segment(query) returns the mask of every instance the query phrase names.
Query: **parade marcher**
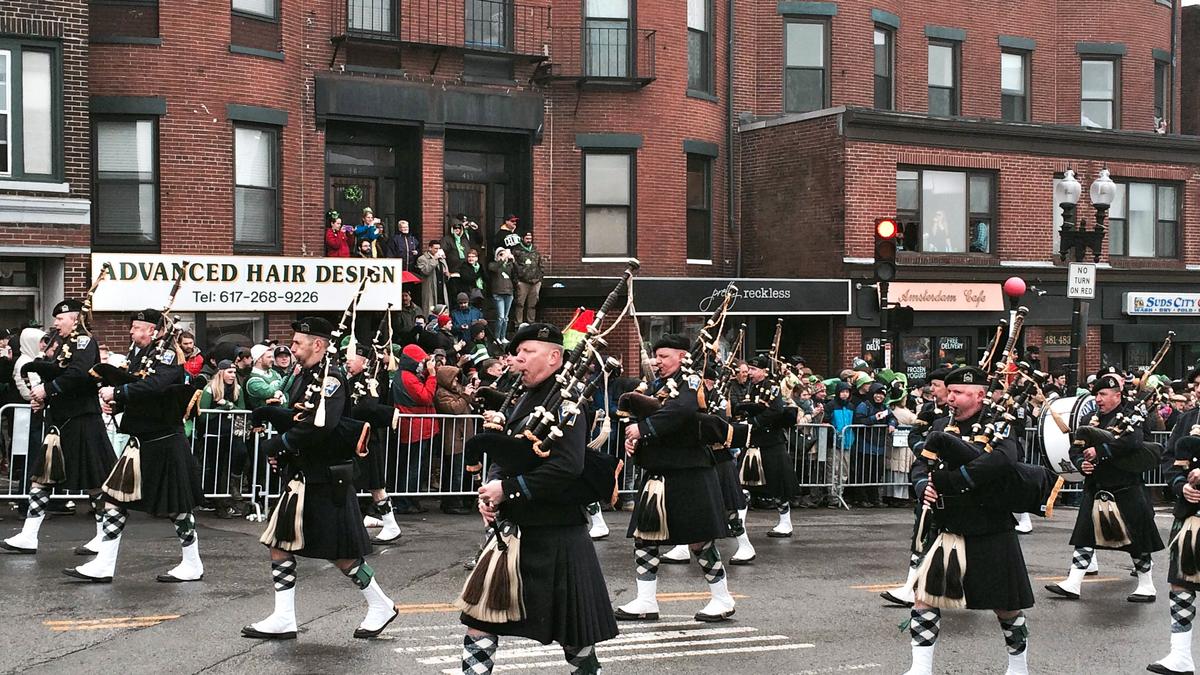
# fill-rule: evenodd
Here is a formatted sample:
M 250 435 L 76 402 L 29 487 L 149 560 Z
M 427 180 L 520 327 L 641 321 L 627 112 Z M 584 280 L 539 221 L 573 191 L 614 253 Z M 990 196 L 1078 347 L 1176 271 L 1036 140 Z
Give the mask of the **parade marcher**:
M 199 470 L 183 431 L 183 420 L 189 402 L 180 400 L 177 386 L 186 392 L 181 352 L 172 333 L 164 325 L 164 316 L 156 309 L 145 309 L 130 315 L 131 351 L 129 355 L 129 373 L 141 374 L 141 379 L 118 386 L 105 386 L 100 389 L 100 399 L 122 415 L 119 430 L 130 436 L 130 444 L 105 485 L 104 534 L 96 558 L 81 566 L 64 570 L 65 575 L 91 582 L 109 583 L 114 575 L 120 542 L 130 509 L 171 518 L 181 545 L 182 562 L 168 572 L 157 576 L 157 581 L 167 583 L 198 581 L 203 578 L 204 569 L 200 556 L 193 509 L 204 500 Z M 129 482 L 123 477 L 134 450 L 139 458 L 137 474 Z
M 789 454 L 787 430 L 796 424 L 795 408 L 786 404 L 778 386 L 770 376 L 770 359 L 763 354 L 748 360 L 749 388 L 747 392 L 749 402 L 765 408 L 760 412 L 754 412 L 747 420 L 751 426 L 748 444 L 758 449 L 761 455 L 761 484 L 747 486 L 751 495 L 773 503 L 779 515 L 779 522 L 767 534 L 774 538 L 787 538 L 792 536 L 793 529 L 790 502 L 799 490 L 794 464 Z M 742 455 L 743 468 L 750 455 L 749 451 Z M 735 411 L 739 407 L 735 401 Z
M 289 399 L 313 406 L 292 428 L 266 442 L 267 454 L 288 482 L 289 491 L 277 504 L 267 531 L 260 540 L 269 545 L 275 604 L 274 612 L 263 620 L 242 628 L 244 637 L 268 639 L 294 639 L 298 632 L 295 612 L 296 556 L 329 560 L 360 589 L 368 605 L 367 615 L 352 636 L 363 639 L 377 637 L 398 615 L 399 611 L 377 582 L 373 569 L 363 558 L 371 552 L 371 541 L 363 522 L 353 485 L 355 447 L 338 434 L 343 415 L 347 415 L 348 394 L 345 376 L 335 364 L 325 368 L 334 327 L 320 317 L 308 317 L 293 323 L 292 353 L 302 370 L 289 393 Z M 299 524 L 292 519 L 302 514 Z
M 462 613 L 461 620 L 467 627 L 462 658 L 463 675 L 484 675 L 491 673 L 500 635 L 522 636 L 546 644 L 558 642 L 575 675 L 593 675 L 601 670 L 594 646 L 617 635 L 617 626 L 608 603 L 608 592 L 594 546 L 588 535 L 586 510 L 561 489 L 583 472 L 587 433 L 585 423 L 565 427 L 565 434 L 554 441 L 549 456 L 521 475 L 510 476 L 494 461 L 485 484 L 479 488 L 479 510 L 486 525 L 496 520 L 518 527 L 520 543 L 518 572 L 523 593 L 524 619 L 499 623 L 488 623 Z M 555 376 L 563 365 L 562 333 L 548 324 L 530 324 L 515 333 L 509 347 L 526 392 L 508 417 L 507 429 L 522 427 L 535 408 L 557 384 Z
M 54 353 L 47 361 L 37 361 L 24 366 L 42 374 L 42 382 L 30 389 L 30 402 L 33 412 L 44 411 L 47 451 L 37 448 L 30 463 L 29 499 L 26 517 L 21 532 L 0 542 L 0 548 L 13 553 L 34 554 L 38 547 L 38 535 L 53 488 L 88 492 L 96 521 L 96 534 L 89 542 L 75 549 L 78 555 L 94 555 L 99 549 L 103 533 L 101 487 L 115 463 L 115 456 L 101 416 L 101 408 L 96 395 L 96 382 L 88 371 L 100 362 L 98 346 L 82 324 L 80 300 L 66 299 L 54 306 L 54 335 L 46 351 Z
M 725 621 L 734 614 L 735 602 L 728 589 L 726 573 L 714 540 L 729 536 L 729 527 L 712 451 L 700 442 L 697 393 L 680 368 L 691 347 L 690 341 L 681 335 L 665 334 L 654 345 L 654 358 L 657 377 L 648 393 L 655 396 L 660 390 L 675 393 L 664 396 L 659 411 L 625 427 L 625 449 L 641 471 L 639 493 L 626 536 L 634 540 L 637 581 L 637 598 L 615 610 L 619 620 L 658 620 L 659 614 L 656 594 L 661 545 L 687 544 L 695 554 L 710 589 L 711 601 L 695 615 L 696 620 L 708 622 Z
M 1200 427 L 1193 422 L 1186 433 L 1177 438 L 1173 434 L 1166 453 L 1174 461 L 1165 479 L 1174 497 L 1173 522 L 1170 534 L 1170 558 L 1168 575 L 1169 591 L 1170 649 L 1168 655 L 1147 666 L 1148 671 L 1165 675 L 1181 675 L 1194 672 L 1195 668 L 1192 652 L 1192 630 L 1196 612 L 1196 597 L 1200 587 L 1200 572 L 1197 568 L 1196 544 L 1200 535 L 1200 460 Z
M 1085 476 L 1080 507 L 1070 542 L 1074 549 L 1071 568 L 1066 580 L 1044 587 L 1053 593 L 1071 599 L 1080 599 L 1081 584 L 1097 548 L 1124 551 L 1132 558 L 1138 581 L 1137 587 L 1127 598 L 1128 602 L 1149 603 L 1157 599 L 1151 571 L 1152 565 L 1151 553 L 1164 549 L 1154 518 L 1154 512 L 1142 473 L 1122 469 L 1115 460 L 1141 450 L 1144 436 L 1142 425 L 1136 425 L 1117 438 L 1098 447 L 1072 446 L 1070 453 L 1073 463 Z M 1115 424 L 1122 413 L 1133 414 L 1121 396 L 1126 382 L 1114 367 L 1100 370 L 1091 386 L 1097 409 L 1089 425 L 1106 430 Z M 1107 521 L 1115 517 L 1120 532 L 1103 526 L 1098 530 L 1094 525 L 1097 518 Z M 1115 516 L 1110 516 L 1107 510 L 1115 504 Z
M 916 601 L 912 609 L 909 625 L 912 649 L 912 667 L 905 675 L 931 675 L 933 654 L 940 628 L 941 609 L 921 600 L 939 590 L 928 586 L 932 561 L 942 562 L 943 549 L 937 540 L 956 541 L 965 550 L 960 599 L 967 609 L 995 611 L 1008 651 L 1008 675 L 1026 675 L 1028 629 L 1023 611 L 1033 606 L 1034 600 L 1012 513 L 986 492 L 996 482 L 1011 477 L 1013 466 L 1020 461 L 1018 444 L 1011 438 L 997 438 L 990 453 L 982 452 L 967 463 L 955 458 L 942 458 L 935 462 L 920 456 L 915 460 L 910 476 L 915 493 L 932 506 L 929 515 L 939 534 L 923 562 Z M 936 420 L 931 431 L 948 432 L 970 443 L 973 425 L 981 418 L 987 386 L 987 375 L 977 367 L 963 366 L 946 374 L 947 400 L 953 415 Z M 950 575 L 947 567 L 940 578 L 945 582 Z
M 917 422 L 909 434 L 909 446 L 913 453 L 918 456 L 928 433 L 937 421 L 946 417 L 949 413 L 947 402 L 948 391 L 945 382 L 949 370 L 945 368 L 938 368 L 929 372 L 927 379 L 932 399 L 926 402 L 918 413 Z M 911 607 L 915 599 L 914 587 L 924 555 L 913 550 L 910 554 L 909 572 L 906 581 L 902 586 L 881 593 L 880 597 L 894 604 Z M 918 527 L 923 500 L 918 499 L 914 512 L 914 534 Z M 847 389 L 848 385 L 843 385 Z
M 387 492 L 386 468 L 388 456 L 383 445 L 388 427 L 395 429 L 399 421 L 399 412 L 396 408 L 381 401 L 390 387 L 389 381 L 371 383 L 367 358 L 371 348 L 360 343 L 353 352 L 348 351 L 345 357 L 346 370 L 350 401 L 349 416 L 372 423 L 372 437 L 368 454 L 365 458 L 358 458 L 360 472 L 355 485 L 370 492 L 377 516 L 383 524 L 383 528 L 372 540 L 372 544 L 384 545 L 394 543 L 400 539 L 402 532 L 396 520 L 390 497 Z

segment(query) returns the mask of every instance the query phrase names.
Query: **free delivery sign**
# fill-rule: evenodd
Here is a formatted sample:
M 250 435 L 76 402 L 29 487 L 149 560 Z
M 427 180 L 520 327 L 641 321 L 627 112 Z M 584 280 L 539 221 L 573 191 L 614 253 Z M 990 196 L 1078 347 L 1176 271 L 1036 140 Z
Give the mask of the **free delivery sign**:
M 1170 292 L 1158 293 L 1130 292 L 1124 294 L 1124 310 L 1127 315 L 1200 315 L 1200 293 L 1174 293 Z

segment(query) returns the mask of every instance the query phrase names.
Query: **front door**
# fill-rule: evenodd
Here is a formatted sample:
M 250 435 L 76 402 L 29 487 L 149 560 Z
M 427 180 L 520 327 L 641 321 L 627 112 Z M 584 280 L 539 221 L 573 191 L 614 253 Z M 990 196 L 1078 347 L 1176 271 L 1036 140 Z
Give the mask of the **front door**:
M 453 182 L 447 182 L 445 186 L 445 202 L 448 213 L 452 219 L 461 213 L 466 214 L 469 220 L 480 224 L 480 230 L 486 237 L 490 230 L 487 211 L 487 203 L 488 185 L 481 183 Z M 485 238 L 485 247 L 487 242 Z
M 328 202 L 341 216 L 344 224 L 355 226 L 361 222 L 362 210 L 368 206 L 378 210 L 376 198 L 377 192 L 377 179 L 369 177 L 358 177 L 330 176 L 328 184 Z

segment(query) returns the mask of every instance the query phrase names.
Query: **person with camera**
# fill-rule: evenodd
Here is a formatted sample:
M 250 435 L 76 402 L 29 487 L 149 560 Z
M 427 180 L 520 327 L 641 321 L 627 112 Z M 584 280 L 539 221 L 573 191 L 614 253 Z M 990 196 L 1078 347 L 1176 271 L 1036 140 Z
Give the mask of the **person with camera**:
M 383 222 L 374 216 L 373 209 L 369 206 L 363 209 L 361 223 L 354 227 L 355 245 L 355 252 L 362 257 L 379 257 L 379 253 L 378 242 L 385 237 Z M 365 254 L 361 246 L 364 241 L 369 243 L 369 251 Z
M 448 303 L 448 294 L 447 283 L 449 275 L 449 269 L 445 253 L 439 240 L 433 239 L 428 242 L 426 248 L 416 260 L 417 272 L 421 279 L 421 307 L 432 310 L 436 305 Z
M 497 321 L 495 333 L 495 339 L 502 344 L 507 344 L 507 333 L 509 318 L 513 303 L 513 297 L 516 267 L 515 259 L 510 248 L 506 247 L 498 247 L 495 251 L 493 261 L 488 263 L 488 283 L 497 314 Z
M 536 322 L 536 310 L 539 300 L 541 286 L 544 275 L 542 254 L 534 246 L 532 232 L 525 232 L 519 245 L 513 251 L 517 281 L 515 322 L 519 324 Z
M 330 257 L 340 257 L 345 258 L 350 257 L 349 233 L 348 228 L 344 227 L 339 212 L 332 210 L 327 213 L 327 228 L 325 232 L 325 256 Z
M 397 375 L 393 378 L 391 388 L 392 403 L 402 414 L 397 431 L 399 458 L 398 466 L 406 475 L 388 483 L 398 486 L 407 492 L 415 493 L 428 484 L 429 469 L 435 448 L 440 448 L 439 438 L 440 426 L 437 419 L 429 416 L 436 414 L 435 399 L 437 388 L 436 369 L 438 362 L 419 345 L 411 344 L 402 348 Z M 394 506 L 400 514 L 414 514 L 426 511 L 416 498 L 399 498 Z

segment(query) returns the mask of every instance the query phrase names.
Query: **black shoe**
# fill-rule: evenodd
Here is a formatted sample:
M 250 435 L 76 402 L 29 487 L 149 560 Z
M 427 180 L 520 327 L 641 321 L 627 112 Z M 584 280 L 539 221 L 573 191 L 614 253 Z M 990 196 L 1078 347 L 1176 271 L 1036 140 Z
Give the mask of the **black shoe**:
M 1057 584 L 1050 584 L 1045 585 L 1045 589 L 1057 595 L 1069 599 L 1076 600 L 1080 599 L 1080 595 L 1062 588 Z
M 203 580 L 203 575 L 196 579 L 182 579 L 166 574 L 161 574 L 156 576 L 156 581 L 162 583 L 186 583 Z
M 253 628 L 252 626 L 244 626 L 241 631 L 243 637 L 259 639 L 278 640 L 283 640 L 296 639 L 297 635 L 296 631 L 291 631 L 280 633 L 266 633 Z
M 1137 593 L 1127 596 L 1127 601 L 1133 603 L 1153 603 L 1156 599 L 1156 595 L 1150 595 L 1136 594 Z
M 98 552 L 87 548 L 84 546 L 77 546 L 74 550 L 74 554 L 80 556 L 94 556 L 98 554 Z
M 627 612 L 618 607 L 614 611 L 614 617 L 619 621 L 655 621 L 659 620 L 659 612 L 654 612 L 639 614 L 635 614 Z
M 376 630 L 369 630 L 361 628 L 356 628 L 353 634 L 353 637 L 359 639 L 367 639 L 374 638 L 380 635 L 395 619 L 399 614 L 398 607 L 394 606 L 394 613 L 383 626 Z
M 756 558 L 756 554 L 748 558 L 743 559 L 739 559 L 731 557 L 728 561 L 728 564 L 737 566 L 748 565 L 752 563 Z
M 9 554 L 36 554 L 36 549 L 27 549 L 13 546 L 4 541 L 0 541 L 0 549 Z
M 113 578 L 111 576 L 105 577 L 91 577 L 81 573 L 75 568 L 68 568 L 63 570 L 63 575 L 92 583 L 111 583 Z
M 911 608 L 914 604 L 913 602 L 905 601 L 898 598 L 889 591 L 886 591 L 879 594 L 881 598 L 893 604 Z
M 1194 671 L 1178 671 L 1170 669 L 1157 663 L 1147 665 L 1146 670 L 1153 673 L 1157 673 L 1161 675 L 1194 675 Z
M 711 623 L 722 622 L 727 620 L 735 614 L 735 610 L 732 609 L 727 612 L 723 612 L 715 615 L 705 614 L 701 612 L 697 612 L 693 618 L 697 621 Z

